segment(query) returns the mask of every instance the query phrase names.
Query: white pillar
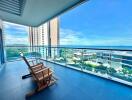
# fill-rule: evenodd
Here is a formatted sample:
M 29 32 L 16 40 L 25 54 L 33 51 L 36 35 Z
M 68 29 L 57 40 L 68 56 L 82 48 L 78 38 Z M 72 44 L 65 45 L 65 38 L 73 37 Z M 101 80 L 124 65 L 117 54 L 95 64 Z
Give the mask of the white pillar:
M 3 26 L 2 21 L 0 18 L 0 28 L 2 29 Z

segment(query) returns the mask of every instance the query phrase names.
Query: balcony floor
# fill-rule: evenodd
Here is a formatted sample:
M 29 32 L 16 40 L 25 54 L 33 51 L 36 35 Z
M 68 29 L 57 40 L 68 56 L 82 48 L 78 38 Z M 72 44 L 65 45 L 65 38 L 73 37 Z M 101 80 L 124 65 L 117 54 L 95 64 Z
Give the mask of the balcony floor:
M 49 66 L 53 67 L 54 70 L 56 75 L 59 79 L 56 84 L 44 90 L 33 96 L 27 99 L 29 100 L 132 100 L 132 88 L 106 79 L 101 78 L 91 75 L 87 74 L 77 71 L 57 65 L 52 63 L 47 62 L 45 63 L 48 67 Z M 30 78 L 23 80 L 22 81 L 21 76 L 28 73 L 27 66 L 21 61 L 17 61 L 15 62 L 11 62 L 7 63 L 5 67 L 0 68 L 0 100 L 25 100 L 25 95 L 33 89 L 35 85 Z

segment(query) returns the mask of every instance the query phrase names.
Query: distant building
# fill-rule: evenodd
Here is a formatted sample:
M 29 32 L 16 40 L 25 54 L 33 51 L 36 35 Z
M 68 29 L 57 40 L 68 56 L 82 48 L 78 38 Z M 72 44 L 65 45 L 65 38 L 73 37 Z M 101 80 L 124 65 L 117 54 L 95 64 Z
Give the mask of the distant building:
M 29 40 L 30 46 L 32 51 L 38 51 L 38 48 L 37 47 L 35 48 L 34 46 L 49 46 L 47 47 L 54 46 L 58 46 L 59 44 L 59 22 L 58 18 L 55 18 L 50 21 L 38 27 L 29 27 Z M 51 52 L 50 47 L 48 50 L 49 54 Z M 40 49 L 42 50 L 39 50 L 40 51 L 44 53 L 44 50 Z
M 112 54 L 110 53 L 105 53 L 101 52 L 97 53 L 97 59 L 98 59 L 103 63 L 107 63 L 108 61 L 111 66 L 112 67 L 116 69 L 121 68 L 123 68 L 132 69 L 132 54 L 129 52 L 117 51 L 119 52 L 113 52 Z M 101 59 L 103 60 L 100 60 Z

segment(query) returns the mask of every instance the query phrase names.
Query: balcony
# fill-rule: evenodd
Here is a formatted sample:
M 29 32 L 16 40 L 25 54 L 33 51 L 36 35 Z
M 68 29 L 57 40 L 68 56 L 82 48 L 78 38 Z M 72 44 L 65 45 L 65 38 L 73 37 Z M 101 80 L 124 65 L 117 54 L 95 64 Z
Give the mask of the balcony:
M 94 48 L 72 47 L 50 47 L 51 45 L 50 40 L 47 47 L 45 46 L 4 46 L 4 42 L 3 29 L 2 21 L 0 20 L 0 78 L 0 100 L 44 100 L 74 100 L 72 99 L 79 100 L 132 100 L 132 88 L 131 90 L 132 82 L 132 50 L 116 49 Z M 37 0 L 39 1 L 31 0 L 10 0 L 6 1 L 2 0 L 0 2 L 0 19 L 10 22 L 23 25 L 29 26 L 36 27 L 69 10 L 84 2 L 90 0 L 66 0 L 62 2 L 61 0 Z M 57 83 L 32 96 L 25 98 L 25 95 L 37 86 L 32 80 L 32 78 L 29 78 L 22 80 L 21 77 L 29 72 L 26 64 L 21 59 L 19 55 L 20 52 L 23 52 L 25 56 L 29 59 L 40 59 L 44 64 L 46 66 L 50 67 L 58 78 Z M 103 18 L 97 14 L 94 19 Z M 122 14 L 128 16 L 125 11 L 120 15 L 122 16 Z M 128 19 L 124 15 L 122 18 Z M 125 34 L 125 36 L 129 37 L 129 34 Z M 125 8 L 123 2 L 123 6 L 120 8 Z M 117 10 L 115 8 L 112 12 Z M 128 22 L 123 20 L 122 20 L 122 22 Z M 128 27 L 126 23 L 123 24 Z M 96 11 L 95 7 L 93 11 Z M 127 12 L 130 9 L 126 9 Z M 98 24 L 94 24 L 97 26 L 99 26 Z M 123 25 L 122 23 L 118 26 Z M 49 39 L 52 40 L 50 37 L 49 35 Z M 107 28 L 108 32 L 112 27 L 108 30 Z M 121 20 L 119 17 L 119 21 Z M 102 23 L 104 22 L 98 21 Z
M 12 47 L 5 47 L 7 60 L 8 61 L 20 60 L 19 56 L 19 52 L 23 52 L 28 58 L 38 58 L 44 61 L 48 61 L 66 67 L 86 73 L 101 77 L 107 79 L 115 81 L 129 86 L 132 86 L 132 51 L 130 50 L 108 49 L 82 48 L 61 47 L 46 47 L 42 46 L 30 47 L 25 46 L 21 47 L 14 47 L 10 46 Z
M 58 78 L 58 80 L 56 84 L 40 92 L 39 93 L 28 98 L 26 99 L 29 100 L 38 100 L 42 99 L 51 100 L 74 100 L 72 99 L 79 100 L 89 100 L 87 99 L 94 100 L 131 100 L 132 98 L 131 94 L 132 90 L 130 87 L 123 85 L 119 83 L 115 82 L 105 79 L 101 78 L 91 74 L 87 74 L 79 71 L 73 70 L 67 67 L 66 67 L 56 64 L 44 61 L 45 66 L 49 66 L 54 70 L 55 74 Z M 0 76 L 1 74 L 0 81 L 0 89 L 1 87 L 0 96 L 0 100 L 24 100 L 25 98 L 25 94 L 26 94 L 32 90 L 35 86 L 35 85 L 30 78 L 23 80 L 22 81 L 21 76 L 28 73 L 28 70 L 26 64 L 22 61 L 16 61 L 12 62 L 8 62 L 5 67 L 0 68 Z

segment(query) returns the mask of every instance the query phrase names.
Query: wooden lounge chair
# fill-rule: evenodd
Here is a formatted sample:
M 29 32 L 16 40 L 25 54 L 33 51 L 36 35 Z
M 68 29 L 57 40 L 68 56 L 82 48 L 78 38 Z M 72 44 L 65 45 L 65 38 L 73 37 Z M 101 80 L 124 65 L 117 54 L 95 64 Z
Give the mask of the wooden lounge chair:
M 32 95 L 37 92 L 38 92 L 43 89 L 53 84 L 53 82 L 54 84 L 56 80 L 53 78 L 51 77 L 53 77 L 51 69 L 47 67 L 44 67 L 43 63 L 39 63 L 41 62 L 35 64 L 34 61 L 29 61 L 25 58 L 27 57 L 24 57 L 22 53 L 20 54 L 23 59 L 28 66 L 29 72 L 30 72 L 30 76 L 32 76 L 34 81 L 37 83 L 37 88 L 28 94 L 26 95 L 28 96 Z M 31 62 L 32 62 L 32 65 L 28 63 Z
M 31 68 L 31 75 L 33 76 L 33 80 L 37 83 L 37 88 L 26 95 L 26 96 L 30 96 L 38 92 L 51 85 L 56 82 L 53 80 L 52 79 L 52 70 L 51 72 L 50 68 L 44 68 L 37 71 Z
M 45 68 L 45 67 L 41 61 L 39 60 L 41 59 L 37 59 L 27 60 L 26 58 L 23 54 L 23 53 L 20 52 L 20 55 L 21 57 L 24 61 L 28 67 L 29 71 L 29 73 L 31 68 L 37 71 L 38 70 Z M 25 79 L 33 76 L 31 74 L 30 72 L 29 74 L 25 75 L 22 76 L 22 79 Z

